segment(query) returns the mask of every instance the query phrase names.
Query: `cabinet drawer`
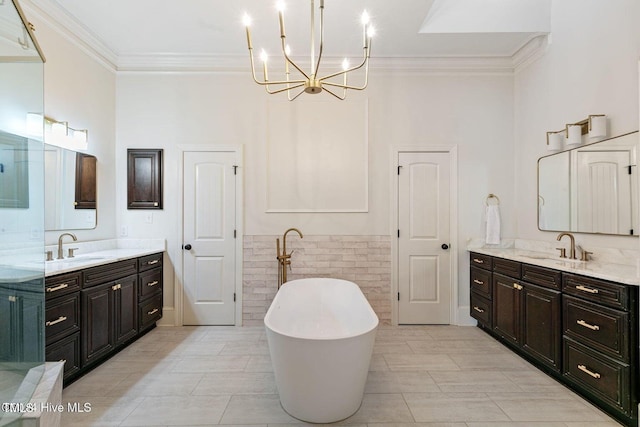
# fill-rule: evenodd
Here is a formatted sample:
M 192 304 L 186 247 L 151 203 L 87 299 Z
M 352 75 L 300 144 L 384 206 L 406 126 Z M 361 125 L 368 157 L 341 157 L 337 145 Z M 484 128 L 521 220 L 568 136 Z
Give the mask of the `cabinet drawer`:
M 546 268 L 527 264 L 522 264 L 522 280 L 537 285 L 560 290 L 562 286 L 561 279 L 561 272 L 556 270 Z
M 67 379 L 71 377 L 75 374 L 80 371 L 80 332 L 71 335 L 58 341 L 53 344 L 46 347 L 46 361 L 50 361 L 54 362 L 61 361 L 65 362 L 63 374 L 63 378 Z
M 45 278 L 45 290 L 46 300 L 70 293 L 75 292 L 80 290 L 81 276 L 79 272 L 74 273 L 58 275 Z
M 625 310 L 629 310 L 629 288 L 624 285 L 572 274 L 563 274 L 563 291 L 569 294 L 573 295 L 614 308 Z
M 630 409 L 630 369 L 629 365 L 617 362 L 596 352 L 591 351 L 568 338 L 564 338 L 564 360 L 563 375 L 571 382 L 609 404 L 628 413 Z
M 137 274 L 137 267 L 138 261 L 136 258 L 90 268 L 84 270 L 83 288 L 97 285 L 134 274 Z
M 470 269 L 470 289 L 474 292 L 478 293 L 488 299 L 491 299 L 491 272 L 477 268 L 472 266 Z
M 491 256 L 472 252 L 470 255 L 470 265 L 478 267 L 487 270 L 492 270 L 493 267 L 492 258 Z
M 157 268 L 139 274 L 139 287 L 138 285 L 139 299 L 141 300 L 145 299 L 154 294 L 162 290 L 163 282 L 163 273 L 162 268 Z
M 471 306 L 470 313 L 471 317 L 475 318 L 479 323 L 485 326 L 490 329 L 492 327 L 491 320 L 492 316 L 492 312 L 491 301 L 490 301 L 474 292 L 471 292 Z
M 147 301 L 139 304 L 139 316 L 140 326 L 139 330 L 142 331 L 148 328 L 153 325 L 156 321 L 162 317 L 162 308 L 163 300 L 161 292 Z
M 80 296 L 78 291 L 76 293 L 60 297 L 53 300 L 47 301 L 45 313 L 45 323 L 46 345 L 48 345 L 63 337 L 80 330 Z
M 563 298 L 564 319 L 563 323 L 564 333 L 574 339 L 626 362 L 629 362 L 629 320 L 628 313 L 608 308 L 566 295 Z
M 520 279 L 521 275 L 521 263 L 516 261 L 509 260 L 500 258 L 493 258 L 493 271 L 513 278 Z
M 155 268 L 162 266 L 163 252 L 139 258 L 139 270 L 140 272 Z

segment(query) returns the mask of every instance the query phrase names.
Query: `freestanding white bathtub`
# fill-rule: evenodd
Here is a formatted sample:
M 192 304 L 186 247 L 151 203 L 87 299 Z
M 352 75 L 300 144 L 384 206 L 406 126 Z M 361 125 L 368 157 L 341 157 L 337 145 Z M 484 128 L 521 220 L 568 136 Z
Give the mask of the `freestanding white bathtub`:
M 264 319 L 270 352 L 281 403 L 286 412 L 300 420 L 316 423 L 328 423 L 345 419 L 356 412 L 361 404 L 373 349 L 378 318 L 357 285 L 349 281 L 334 279 L 315 278 L 294 280 L 285 283 L 277 293 Z

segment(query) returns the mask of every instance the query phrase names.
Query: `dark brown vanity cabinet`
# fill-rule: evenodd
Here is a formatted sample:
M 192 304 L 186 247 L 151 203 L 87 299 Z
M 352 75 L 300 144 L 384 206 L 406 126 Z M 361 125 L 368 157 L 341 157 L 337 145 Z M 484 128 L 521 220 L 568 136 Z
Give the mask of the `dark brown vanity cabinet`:
M 563 327 L 564 357 L 563 376 L 583 393 L 600 403 L 614 408 L 621 413 L 637 418 L 638 388 L 638 372 L 637 289 L 616 283 L 569 274 L 564 274 L 563 279 L 563 302 L 564 314 Z
M 63 376 L 65 380 L 73 377 L 80 371 L 81 361 L 80 337 L 81 325 L 80 291 L 81 287 L 81 273 L 75 272 L 45 278 L 45 360 L 50 361 L 65 361 Z
M 145 257 L 140 259 L 140 267 L 138 294 L 139 302 L 138 306 L 139 330 L 143 331 L 153 326 L 158 319 L 162 317 L 162 308 L 163 296 L 162 292 L 163 286 L 163 271 L 162 264 L 163 254 L 159 253 Z
M 494 297 L 493 314 L 494 321 L 493 332 L 509 344 L 516 346 L 524 353 L 553 370 L 559 372 L 561 361 L 561 336 L 560 332 L 561 322 L 561 295 L 559 291 L 549 289 L 526 282 L 516 277 L 511 277 L 494 272 L 493 279 L 493 293 Z M 515 276 L 519 270 L 510 270 Z
M 637 426 L 639 389 L 638 378 L 638 288 L 482 254 L 471 253 L 470 261 L 471 315 L 478 320 L 479 326 L 542 369 L 575 390 L 626 425 Z M 487 310 L 481 303 L 487 304 L 491 311 L 491 317 L 479 312 L 475 309 Z M 487 290 L 485 284 L 488 277 L 491 281 L 491 291 Z
M 135 336 L 138 332 L 137 317 L 137 275 L 134 274 L 123 278 L 119 278 L 100 285 L 82 290 L 83 321 L 84 325 L 83 331 L 82 362 L 87 365 L 98 359 Z
M 155 322 L 162 316 L 162 253 L 150 255 L 89 268 L 76 272 L 46 278 L 45 288 L 47 297 L 46 304 L 46 360 L 51 361 L 65 360 L 64 378 L 66 383 L 77 377 L 119 350 L 148 330 L 155 326 Z M 157 309 L 152 316 L 141 317 L 141 304 L 148 304 L 152 299 Z M 146 288 L 154 290 L 149 293 Z

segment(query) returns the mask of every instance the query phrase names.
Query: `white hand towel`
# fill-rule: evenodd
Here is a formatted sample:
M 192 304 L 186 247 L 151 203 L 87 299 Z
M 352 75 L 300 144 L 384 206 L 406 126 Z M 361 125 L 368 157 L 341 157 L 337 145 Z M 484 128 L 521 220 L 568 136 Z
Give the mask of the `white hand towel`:
M 493 205 L 488 205 L 486 208 L 486 244 L 500 244 L 500 218 L 499 205 L 495 204 Z

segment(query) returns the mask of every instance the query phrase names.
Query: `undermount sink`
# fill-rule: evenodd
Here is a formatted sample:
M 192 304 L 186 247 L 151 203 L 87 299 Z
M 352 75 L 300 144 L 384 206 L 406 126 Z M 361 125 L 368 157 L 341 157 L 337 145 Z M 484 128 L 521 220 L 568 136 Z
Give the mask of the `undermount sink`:
M 88 263 L 97 261 L 101 261 L 109 259 L 109 257 L 93 256 L 79 256 L 77 257 L 60 259 L 56 259 L 51 261 L 47 261 L 45 265 L 50 264 L 48 265 L 73 264 L 77 264 Z
M 555 256 L 543 254 L 523 254 L 522 257 L 539 260 L 543 260 L 550 261 L 567 263 L 578 264 L 585 262 L 578 259 L 562 258 L 558 257 L 560 256 Z

